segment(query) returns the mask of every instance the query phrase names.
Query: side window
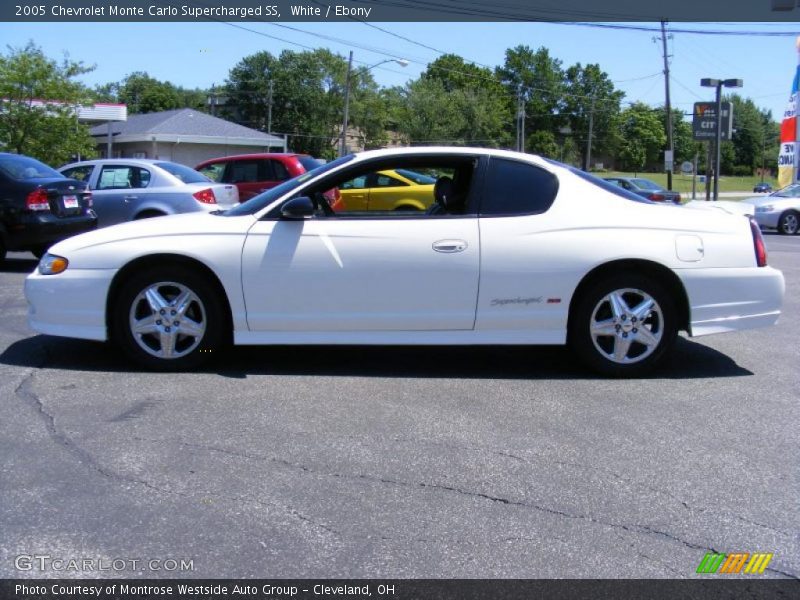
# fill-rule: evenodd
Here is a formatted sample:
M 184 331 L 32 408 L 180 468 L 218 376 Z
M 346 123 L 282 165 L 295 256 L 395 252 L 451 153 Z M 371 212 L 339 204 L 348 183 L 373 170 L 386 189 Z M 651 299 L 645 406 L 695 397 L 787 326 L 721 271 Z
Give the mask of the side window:
M 381 173 L 377 173 L 371 187 L 381 188 L 382 187 L 399 187 L 409 185 L 400 180 Z
M 140 167 L 122 166 L 103 166 L 102 168 L 97 186 L 97 190 L 117 189 L 130 189 L 147 187 L 151 179 L 151 175 L 149 171 Z
M 363 175 L 342 183 L 339 187 L 340 190 L 346 190 L 365 189 L 366 185 L 366 177 L 367 176 Z
M 277 160 L 270 160 L 271 165 L 274 172 L 273 176 L 274 180 L 279 181 L 284 181 L 290 179 L 291 177 L 288 170 L 285 165 L 281 162 Z
M 226 183 L 242 183 L 255 182 L 259 181 L 259 161 L 235 161 L 231 163 L 226 179 Z
M 78 180 L 78 181 L 87 182 L 89 181 L 91 174 L 94 168 L 93 165 L 87 165 L 83 166 L 79 166 L 64 170 L 62 174 L 66 177 Z
M 543 213 L 549 209 L 555 199 L 558 189 L 558 180 L 555 176 L 543 169 L 523 162 L 497 158 L 491 158 L 481 201 L 480 215 L 485 216 L 506 216 Z
M 211 180 L 215 182 L 220 182 L 223 176 L 225 169 L 225 163 L 221 162 L 219 163 L 213 163 L 209 165 L 205 166 L 201 169 L 199 169 L 199 172 Z

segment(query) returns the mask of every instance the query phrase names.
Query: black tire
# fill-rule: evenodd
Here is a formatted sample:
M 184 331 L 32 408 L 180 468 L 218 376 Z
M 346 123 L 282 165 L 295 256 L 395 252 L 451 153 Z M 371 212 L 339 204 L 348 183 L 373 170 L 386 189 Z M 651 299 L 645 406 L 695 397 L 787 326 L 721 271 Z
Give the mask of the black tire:
M 149 369 L 159 371 L 180 371 L 194 368 L 221 354 L 230 339 L 229 325 L 222 299 L 217 289 L 204 275 L 183 265 L 166 265 L 137 272 L 125 282 L 117 295 L 110 321 L 112 338 L 130 358 Z M 156 312 L 152 303 L 143 296 L 146 290 L 157 292 L 162 312 Z M 176 302 L 183 293 L 189 291 L 189 300 L 182 314 Z M 150 328 L 147 332 L 137 334 L 133 333 L 133 323 L 137 321 L 142 328 Z M 163 340 L 171 340 L 174 356 L 170 357 Z
M 658 364 L 675 342 L 677 334 L 677 313 L 674 300 L 660 283 L 652 278 L 636 274 L 625 275 L 621 274 L 606 279 L 595 284 L 578 298 L 571 313 L 568 336 L 569 344 L 573 350 L 589 368 L 603 375 L 614 377 L 635 377 L 647 373 Z M 612 312 L 612 294 L 623 301 L 616 317 Z M 645 311 L 645 300 L 655 302 L 649 310 Z M 637 319 L 635 308 L 641 308 Z
M 45 245 L 41 245 L 35 247 L 30 250 L 33 255 L 38 259 L 41 259 L 48 250 L 49 246 Z
M 149 218 L 153 218 L 157 217 L 166 216 L 166 214 L 162 212 L 150 210 L 148 210 L 140 213 L 135 216 L 133 220 L 139 220 Z
M 7 251 L 4 240 L 0 236 L 0 265 L 4 262 L 6 257 Z
M 800 214 L 792 209 L 783 213 L 779 219 L 777 229 L 780 234 L 787 235 L 796 235 L 800 226 Z

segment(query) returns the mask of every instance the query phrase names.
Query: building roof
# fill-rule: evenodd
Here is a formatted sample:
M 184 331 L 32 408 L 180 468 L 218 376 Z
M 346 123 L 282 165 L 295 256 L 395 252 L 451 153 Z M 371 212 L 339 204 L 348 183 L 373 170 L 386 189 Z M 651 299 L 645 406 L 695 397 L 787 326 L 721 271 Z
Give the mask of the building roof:
M 128 115 L 127 121 L 107 123 L 90 128 L 91 135 L 100 138 L 107 136 L 110 125 L 115 143 L 139 141 L 171 141 L 182 138 L 184 142 L 209 143 L 232 142 L 263 146 L 283 146 L 283 137 L 272 135 L 188 108 L 149 113 Z

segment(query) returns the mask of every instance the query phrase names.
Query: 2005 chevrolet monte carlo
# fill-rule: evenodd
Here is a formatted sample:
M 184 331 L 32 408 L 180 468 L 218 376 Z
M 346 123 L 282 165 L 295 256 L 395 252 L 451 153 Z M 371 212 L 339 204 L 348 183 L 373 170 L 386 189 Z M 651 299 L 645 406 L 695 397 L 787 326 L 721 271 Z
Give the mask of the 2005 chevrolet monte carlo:
M 112 341 L 145 367 L 161 370 L 189 369 L 217 356 L 226 344 L 409 344 L 420 345 L 569 344 L 590 368 L 610 376 L 639 376 L 661 360 L 681 330 L 695 336 L 773 325 L 779 317 L 784 291 L 783 274 L 767 265 L 766 250 L 758 227 L 748 217 L 705 205 L 693 207 L 657 204 L 578 170 L 534 156 L 486 149 L 419 148 L 372 151 L 344 157 L 293 179 L 225 212 L 170 216 L 123 224 L 74 237 L 54 245 L 26 281 L 30 327 L 43 334 Z M 333 211 L 323 193 L 370 172 L 405 168 L 435 177 L 434 203 L 427 211 Z

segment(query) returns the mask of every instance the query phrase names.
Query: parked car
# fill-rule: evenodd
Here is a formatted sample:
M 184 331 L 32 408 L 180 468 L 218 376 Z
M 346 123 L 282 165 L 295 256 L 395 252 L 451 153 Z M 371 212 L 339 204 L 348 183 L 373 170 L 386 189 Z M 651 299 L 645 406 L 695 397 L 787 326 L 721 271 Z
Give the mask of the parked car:
M 421 147 L 373 151 L 342 157 L 226 211 L 128 223 L 71 238 L 52 247 L 25 283 L 31 329 L 46 334 L 113 341 L 133 360 L 156 370 L 188 369 L 223 355 L 226 344 L 435 344 L 440 345 L 569 344 L 587 365 L 608 376 L 642 375 L 665 356 L 681 329 L 694 336 L 773 325 L 780 314 L 784 291 L 783 274 L 768 266 L 765 245 L 755 221 L 729 212 L 655 203 L 579 170 L 531 155 L 490 149 Z M 394 169 L 453 173 L 436 179 L 436 211 L 332 211 L 323 192 L 366 174 Z
M 800 229 L 800 183 L 794 183 L 768 195 L 751 198 L 743 201 L 755 206 L 755 219 L 761 228 L 771 230 L 777 230 L 778 233 L 786 235 L 796 235 Z
M 768 183 L 764 182 L 760 182 L 755 185 L 753 189 L 753 193 L 768 193 L 773 191 L 772 186 Z
M 322 163 L 308 155 L 287 153 L 261 153 L 229 156 L 211 159 L 199 164 L 194 168 L 216 182 L 235 184 L 239 191 L 240 201 L 245 201 L 287 180 L 319 167 Z
M 38 257 L 42 256 L 51 244 L 75 234 L 89 231 L 97 227 L 97 218 L 92 209 L 92 195 L 85 183 L 67 178 L 42 162 L 27 156 L 0 152 L 0 263 L 4 260 L 7 251 L 31 251 Z
M 88 183 L 93 192 L 94 209 L 97 214 L 99 227 L 103 227 L 127 221 L 188 212 L 207 212 L 227 208 L 238 203 L 238 192 L 235 186 L 214 183 L 205 176 L 186 166 L 169 161 L 141 159 L 99 159 L 68 164 L 58 169 L 62 174 Z
M 435 202 L 434 189 L 436 178 L 406 169 L 384 170 L 360 176 L 339 186 L 343 208 L 347 210 L 413 210 L 424 211 Z
M 625 189 L 655 202 L 670 202 L 677 204 L 681 204 L 681 196 L 678 192 L 666 190 L 661 186 L 654 182 L 644 178 L 608 177 L 604 179 Z

